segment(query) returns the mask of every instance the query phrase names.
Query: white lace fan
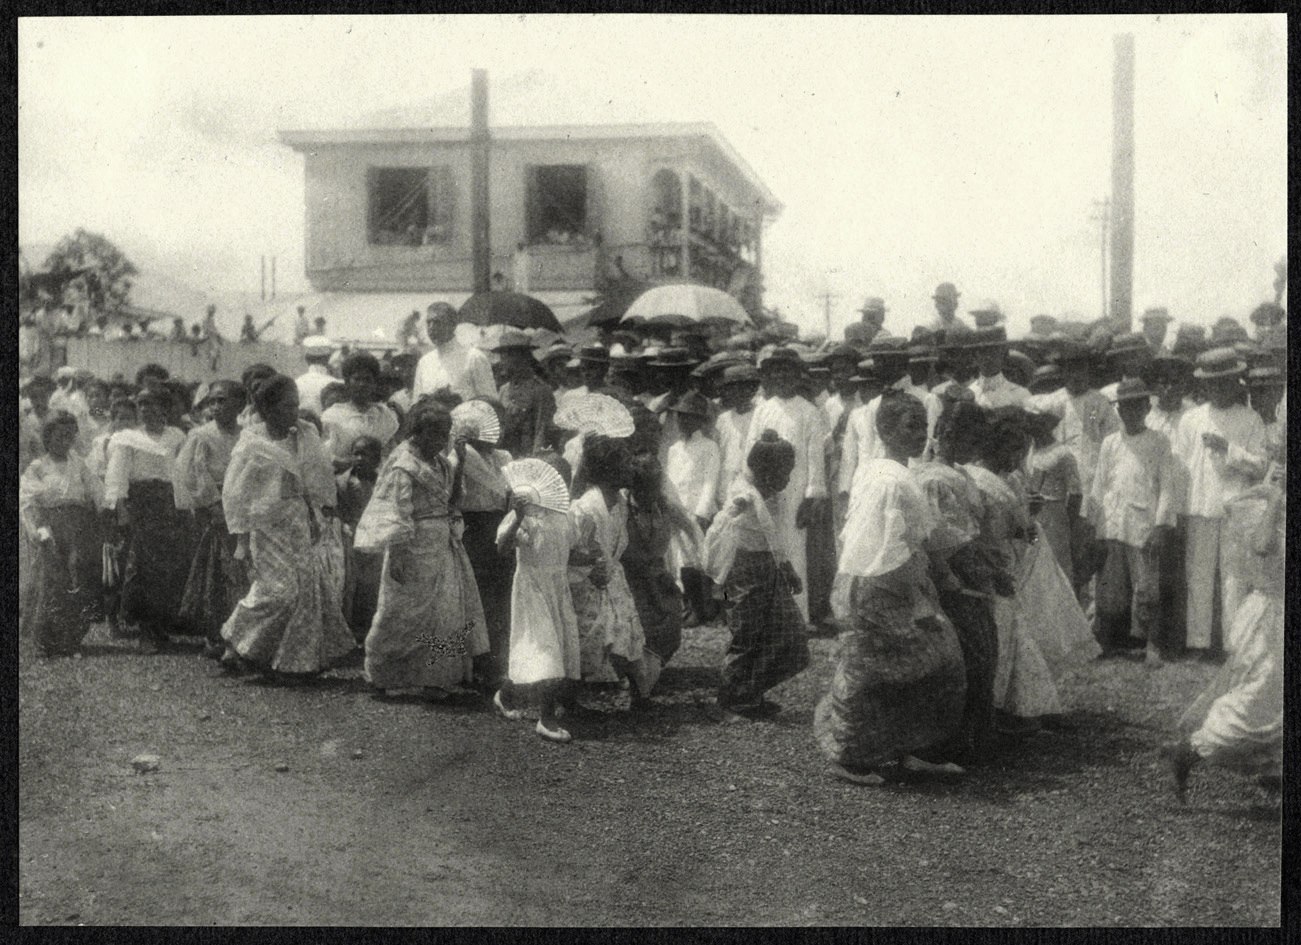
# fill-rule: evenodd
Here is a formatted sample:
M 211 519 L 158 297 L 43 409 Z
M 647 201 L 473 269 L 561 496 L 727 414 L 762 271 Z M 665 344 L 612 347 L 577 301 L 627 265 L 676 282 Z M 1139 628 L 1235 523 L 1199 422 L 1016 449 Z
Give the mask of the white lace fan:
M 543 460 L 535 458 L 526 458 L 507 463 L 502 470 L 502 474 L 513 493 L 531 503 L 552 511 L 568 512 L 570 502 L 568 490 L 560 473 L 552 466 Z
M 569 398 L 556 412 L 554 422 L 557 427 L 582 433 L 593 433 L 612 438 L 621 438 L 631 436 L 636 428 L 630 411 L 611 396 L 597 393 L 589 393 Z
M 496 413 L 489 404 L 480 400 L 472 400 L 457 405 L 451 412 L 453 437 L 460 436 L 480 440 L 493 445 L 498 444 L 501 434 L 500 423 Z

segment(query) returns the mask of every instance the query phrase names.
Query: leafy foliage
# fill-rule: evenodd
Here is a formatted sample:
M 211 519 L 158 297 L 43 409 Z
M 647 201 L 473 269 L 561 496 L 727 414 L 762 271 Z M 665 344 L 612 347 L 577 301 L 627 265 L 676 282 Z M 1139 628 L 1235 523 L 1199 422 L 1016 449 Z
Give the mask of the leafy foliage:
M 51 274 L 75 272 L 79 270 L 87 270 L 82 276 L 85 282 L 87 298 L 91 308 L 110 313 L 115 312 L 128 303 L 133 278 L 139 271 L 118 247 L 101 234 L 77 228 L 74 233 L 60 240 L 45 261 L 45 267 Z

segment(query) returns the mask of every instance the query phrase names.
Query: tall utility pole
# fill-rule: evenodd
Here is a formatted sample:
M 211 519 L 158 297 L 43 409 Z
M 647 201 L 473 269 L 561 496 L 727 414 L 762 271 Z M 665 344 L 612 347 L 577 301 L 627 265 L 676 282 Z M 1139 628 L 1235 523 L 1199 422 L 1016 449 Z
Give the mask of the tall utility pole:
M 1110 313 L 1112 318 L 1129 330 L 1132 320 L 1133 249 L 1135 152 L 1134 133 L 1135 50 L 1133 34 L 1117 34 L 1114 39 L 1112 200 Z
M 832 302 L 839 299 L 840 295 L 827 290 L 816 297 L 823 302 L 824 310 L 824 317 L 826 332 L 826 338 L 829 342 L 832 336 L 831 327 L 831 308 Z
M 1110 219 L 1110 198 L 1093 201 L 1095 212 L 1090 218 L 1091 221 L 1099 223 L 1100 234 L 1101 296 L 1101 317 L 1106 320 L 1108 313 L 1108 297 L 1109 289 L 1107 275 L 1108 246 L 1107 248 Z
M 491 253 L 489 211 L 489 175 L 490 141 L 488 122 L 488 87 L 486 70 L 475 68 L 472 72 L 471 95 L 471 130 L 470 134 L 472 165 L 472 242 L 473 290 L 476 294 L 491 290 Z

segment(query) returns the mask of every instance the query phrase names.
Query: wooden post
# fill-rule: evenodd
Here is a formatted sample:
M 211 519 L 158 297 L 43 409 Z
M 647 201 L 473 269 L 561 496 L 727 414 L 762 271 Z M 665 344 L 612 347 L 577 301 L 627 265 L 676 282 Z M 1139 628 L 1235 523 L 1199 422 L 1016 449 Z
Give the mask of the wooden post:
M 475 68 L 472 72 L 471 103 L 472 110 L 471 131 L 472 183 L 472 248 L 473 292 L 488 292 L 491 287 L 491 254 L 489 200 L 489 176 L 490 142 L 488 123 L 488 91 L 486 70 Z
M 1135 56 L 1134 38 L 1132 34 L 1117 34 L 1114 39 L 1112 207 L 1111 228 L 1111 272 L 1110 317 L 1126 331 L 1130 329 L 1132 320 L 1134 190 L 1134 90 Z

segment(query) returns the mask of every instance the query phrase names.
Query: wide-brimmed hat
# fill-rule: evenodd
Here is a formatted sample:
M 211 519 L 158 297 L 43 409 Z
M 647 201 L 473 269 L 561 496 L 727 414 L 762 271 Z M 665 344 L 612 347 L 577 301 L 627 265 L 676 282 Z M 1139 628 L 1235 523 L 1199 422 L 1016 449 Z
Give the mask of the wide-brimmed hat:
M 938 361 L 938 354 L 934 346 L 924 344 L 913 344 L 908 346 L 906 353 L 908 358 L 909 364 L 919 363 L 934 362 Z
M 1169 313 L 1167 307 L 1149 307 L 1143 313 L 1140 320 L 1145 323 L 1155 321 L 1160 321 L 1166 323 L 1173 321 L 1173 317 Z
M 892 358 L 907 359 L 908 353 L 909 341 L 903 337 L 887 334 L 883 332 L 876 336 L 866 349 L 868 354 L 875 358 Z
M 606 348 L 598 344 L 594 345 L 584 345 L 577 351 L 577 356 L 580 361 L 595 363 L 609 363 L 611 359 L 609 353 Z
M 828 361 L 836 359 L 847 359 L 856 364 L 861 359 L 862 355 L 858 349 L 847 343 L 839 343 L 825 353 Z
M 935 299 L 948 299 L 956 302 L 960 295 L 954 284 L 949 282 L 942 282 L 936 288 L 932 298 Z
M 1045 387 L 1062 381 L 1062 374 L 1058 364 L 1050 363 L 1037 368 L 1031 378 L 1029 388 L 1033 394 L 1039 392 L 1037 388 Z
M 761 371 L 767 366 L 778 364 L 786 364 L 800 368 L 803 364 L 797 351 L 793 348 L 785 346 L 768 346 L 759 352 L 758 361 L 758 367 Z
M 1150 399 L 1152 392 L 1144 381 L 1138 378 L 1128 378 L 1119 382 L 1115 392 L 1111 399 L 1114 403 L 1129 400 Z
M 566 345 L 560 344 L 556 344 L 544 349 L 536 352 L 535 356 L 540 363 L 547 364 L 559 358 L 563 358 L 567 361 L 573 358 L 573 352 L 571 348 Z
M 940 330 L 936 334 L 938 346 L 941 351 L 954 351 L 966 348 L 970 343 L 974 333 L 972 329 L 960 322 L 955 323 Z
M 692 371 L 692 376 L 701 378 L 714 376 L 724 371 L 731 364 L 748 363 L 749 358 L 748 353 L 740 350 L 731 349 L 718 352 L 712 355 Z
M 1198 379 L 1211 379 L 1240 377 L 1246 370 L 1246 365 L 1232 348 L 1220 347 L 1204 352 L 1197 357 L 1194 377 Z
M 881 381 L 877 365 L 871 358 L 860 361 L 857 366 L 855 374 L 851 379 L 851 383 L 862 383 L 877 382 Z
M 1141 334 L 1132 332 L 1119 335 L 1113 338 L 1107 352 L 1108 356 L 1122 355 L 1132 353 L 1146 352 L 1150 350 L 1146 340 Z
M 488 350 L 496 353 L 511 350 L 531 350 L 536 347 L 532 339 L 522 331 L 514 330 L 505 330 L 501 335 L 497 343 Z
M 649 367 L 662 368 L 694 368 L 700 361 L 692 357 L 689 349 L 682 347 L 666 347 L 660 349 L 657 356 L 648 362 Z
M 719 382 L 720 386 L 739 383 L 757 383 L 759 379 L 758 369 L 748 363 L 735 363 L 724 368 Z
M 1210 338 L 1211 343 L 1218 346 L 1225 345 L 1230 345 L 1239 341 L 1249 340 L 1249 334 L 1243 326 L 1230 316 L 1224 316 L 1217 320 L 1211 329 Z
M 876 314 L 884 316 L 888 310 L 883 298 L 879 297 L 869 297 L 864 300 L 862 306 L 857 310 L 862 314 Z
M 1058 322 L 1056 318 L 1050 315 L 1044 314 L 1040 314 L 1031 317 L 1030 322 L 1033 331 L 1040 334 L 1047 335 L 1051 334 L 1058 326 Z
M 1261 366 L 1249 369 L 1246 376 L 1246 382 L 1249 387 L 1265 387 L 1286 386 L 1286 379 L 1282 370 L 1273 366 Z
M 1004 347 L 1008 345 L 1008 340 L 1005 328 L 1000 325 L 996 325 L 973 330 L 964 346 L 971 349 L 998 347 Z
M 688 391 L 669 406 L 669 410 L 675 412 L 689 414 L 701 417 L 709 417 L 709 401 L 701 394 L 694 391 Z
M 1002 323 L 1005 319 L 998 301 L 987 299 L 968 309 L 973 321 L 977 328 L 987 328 Z

